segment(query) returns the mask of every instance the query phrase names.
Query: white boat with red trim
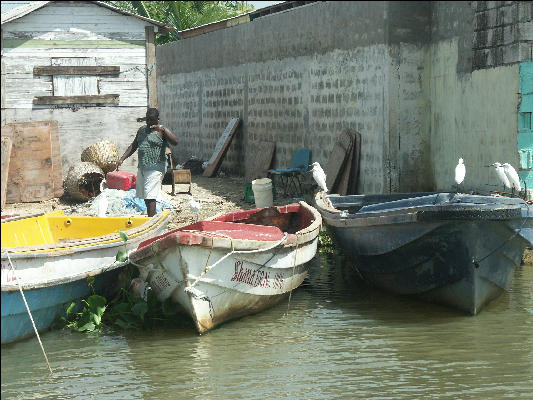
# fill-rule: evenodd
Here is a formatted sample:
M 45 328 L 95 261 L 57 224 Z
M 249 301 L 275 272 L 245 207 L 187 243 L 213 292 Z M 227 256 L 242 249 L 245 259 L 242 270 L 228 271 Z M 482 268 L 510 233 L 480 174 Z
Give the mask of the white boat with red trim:
M 128 260 L 138 267 L 141 278 L 148 282 L 160 300 L 173 299 L 193 320 L 198 332 L 202 333 L 228 320 L 261 311 L 279 302 L 302 283 L 308 271 L 306 263 L 316 255 L 318 236 L 322 220 L 320 214 L 305 202 L 259 209 L 234 211 L 213 219 L 192 224 L 140 243 L 138 249 L 130 253 Z

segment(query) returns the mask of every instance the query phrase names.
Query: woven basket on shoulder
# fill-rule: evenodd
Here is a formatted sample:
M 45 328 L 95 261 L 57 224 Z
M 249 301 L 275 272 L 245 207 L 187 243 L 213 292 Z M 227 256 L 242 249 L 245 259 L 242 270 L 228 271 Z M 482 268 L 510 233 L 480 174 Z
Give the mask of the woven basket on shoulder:
M 113 141 L 105 140 L 93 144 L 85 149 L 83 151 L 81 155 L 81 162 L 92 162 L 99 166 L 105 173 L 112 171 L 115 169 L 119 158 L 117 145 Z
M 67 194 L 75 200 L 86 201 L 100 193 L 100 182 L 104 179 L 105 175 L 102 169 L 96 164 L 89 162 L 82 162 L 71 167 L 64 182 L 64 189 Z

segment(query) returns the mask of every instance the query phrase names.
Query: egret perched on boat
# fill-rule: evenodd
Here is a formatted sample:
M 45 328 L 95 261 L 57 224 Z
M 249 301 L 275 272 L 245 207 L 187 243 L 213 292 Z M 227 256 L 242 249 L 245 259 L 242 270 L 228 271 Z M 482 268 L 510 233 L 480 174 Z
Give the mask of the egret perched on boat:
M 191 197 L 189 201 L 189 206 L 192 212 L 196 213 L 196 222 L 198 219 L 198 217 L 201 206 L 200 203 L 197 202 L 191 194 Z
M 458 164 L 455 168 L 455 183 L 456 181 L 458 187 L 464 180 L 466 173 L 466 169 L 463 160 L 463 158 L 459 158 Z
M 504 188 L 511 188 L 511 184 L 507 176 L 501 163 L 497 162 L 493 162 L 495 163 L 488 165 L 488 167 L 494 167 L 494 169 L 500 181 L 504 186 Z
M 100 194 L 98 197 L 96 206 L 97 212 L 97 216 L 100 217 L 105 217 L 106 215 L 107 210 L 108 206 L 108 201 L 107 196 L 105 192 L 105 180 L 100 181 Z
M 311 164 L 313 167 L 311 170 L 314 179 L 323 193 L 328 191 L 326 183 L 326 175 L 322 168 L 318 162 L 315 162 Z
M 516 170 L 508 163 L 504 163 L 503 166 L 504 171 L 510 183 L 513 190 L 514 192 L 515 188 L 519 193 L 521 190 L 521 186 L 519 176 Z

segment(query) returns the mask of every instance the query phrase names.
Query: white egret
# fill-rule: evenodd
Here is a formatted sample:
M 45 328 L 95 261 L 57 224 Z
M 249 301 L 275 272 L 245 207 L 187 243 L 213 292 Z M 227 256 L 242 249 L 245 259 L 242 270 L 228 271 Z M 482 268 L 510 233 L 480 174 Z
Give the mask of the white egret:
M 315 162 L 311 164 L 313 167 L 311 170 L 314 179 L 318 185 L 320 187 L 321 191 L 326 192 L 328 191 L 326 183 L 326 175 L 322 168 L 318 162 Z
M 192 212 L 196 213 L 196 221 L 198 220 L 199 210 L 200 212 L 201 205 L 196 201 L 195 200 L 191 194 L 191 197 L 189 201 L 189 206 Z
M 455 183 L 456 181 L 458 187 L 464 180 L 466 174 L 466 170 L 465 166 L 463 162 L 463 158 L 459 158 L 458 164 L 455 168 Z
M 504 163 L 503 166 L 504 171 L 510 183 L 513 190 L 515 190 L 516 189 L 519 193 L 521 189 L 521 186 L 519 176 L 516 170 L 508 163 Z
M 97 216 L 100 217 L 105 217 L 107 212 L 108 205 L 108 201 L 107 196 L 105 192 L 105 180 L 102 180 L 100 184 L 100 194 L 98 197 L 96 206 L 97 210 Z
M 495 163 L 489 165 L 489 166 L 493 166 L 500 182 L 504 185 L 504 187 L 511 189 L 511 184 L 505 172 L 503 167 L 499 162 L 495 162 Z

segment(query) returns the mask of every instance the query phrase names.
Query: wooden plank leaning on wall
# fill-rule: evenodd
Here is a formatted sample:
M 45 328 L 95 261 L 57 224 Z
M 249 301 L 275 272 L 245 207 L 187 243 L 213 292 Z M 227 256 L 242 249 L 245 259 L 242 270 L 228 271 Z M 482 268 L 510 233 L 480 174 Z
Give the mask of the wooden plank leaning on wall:
M 61 153 L 59 145 L 58 122 L 54 120 L 48 121 L 39 121 L 12 123 L 2 126 L 2 136 L 10 137 L 12 144 L 8 173 L 6 192 L 6 203 L 32 202 L 46 200 L 56 197 L 60 197 L 63 193 L 62 176 Z

